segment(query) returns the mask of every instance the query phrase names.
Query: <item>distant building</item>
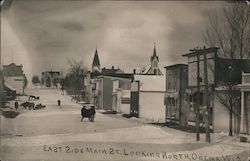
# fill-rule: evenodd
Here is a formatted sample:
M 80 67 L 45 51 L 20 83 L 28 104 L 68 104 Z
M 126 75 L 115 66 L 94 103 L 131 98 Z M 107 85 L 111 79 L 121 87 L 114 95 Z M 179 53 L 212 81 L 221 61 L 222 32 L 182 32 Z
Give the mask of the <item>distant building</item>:
M 185 102 L 186 101 L 185 92 L 188 86 L 188 81 L 187 83 L 188 77 L 188 66 L 185 64 L 175 64 L 177 65 L 166 66 L 166 91 L 165 96 L 166 116 L 166 121 L 169 122 L 179 123 L 179 125 L 183 126 L 187 126 L 188 115 L 185 114 L 189 112 L 188 111 L 187 106 Z
M 4 83 L 6 87 L 7 87 L 13 91 L 14 89 L 16 92 L 16 94 L 22 95 L 24 94 L 24 90 L 27 84 L 27 79 L 22 69 L 22 65 L 17 65 L 13 63 L 12 63 L 8 65 L 4 65 L 3 68 Z
M 153 55 L 152 55 L 150 60 L 151 64 L 151 66 L 145 74 L 150 75 L 163 75 L 159 68 L 159 58 L 156 53 L 156 48 L 154 43 L 154 46 Z
M 130 86 L 132 78 L 133 80 L 133 75 L 131 74 L 113 74 L 108 76 L 106 75 L 99 76 L 96 80 L 95 79 L 97 86 L 97 93 L 96 91 L 97 97 L 98 99 L 96 104 L 98 108 L 106 110 L 110 110 L 118 112 L 129 111 L 129 109 L 124 109 L 122 104 L 124 104 L 122 98 L 124 94 L 125 93 L 129 93 L 125 91 L 130 91 Z M 128 106 L 127 106 L 128 108 L 130 107 Z
M 41 80 L 42 84 L 43 84 L 47 87 L 58 87 L 58 86 L 60 79 L 60 72 L 58 71 L 54 71 L 50 70 L 52 71 L 46 71 L 42 72 L 42 75 Z

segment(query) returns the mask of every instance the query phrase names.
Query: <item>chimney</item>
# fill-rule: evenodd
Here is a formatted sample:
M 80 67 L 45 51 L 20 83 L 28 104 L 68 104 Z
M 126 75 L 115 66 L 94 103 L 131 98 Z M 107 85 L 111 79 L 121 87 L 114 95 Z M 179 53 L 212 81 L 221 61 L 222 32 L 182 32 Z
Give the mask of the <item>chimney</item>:
M 112 66 L 112 70 L 114 70 L 114 66 Z
M 136 74 L 136 69 L 133 69 L 133 74 Z

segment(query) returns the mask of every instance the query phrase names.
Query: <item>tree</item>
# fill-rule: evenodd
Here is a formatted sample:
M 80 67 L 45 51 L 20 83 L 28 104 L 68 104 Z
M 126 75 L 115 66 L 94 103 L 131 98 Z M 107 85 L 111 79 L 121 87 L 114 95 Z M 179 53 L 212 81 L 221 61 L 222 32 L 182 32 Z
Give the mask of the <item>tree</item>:
M 37 86 L 40 82 L 39 77 L 36 75 L 35 74 L 32 78 L 32 82 L 34 86 L 35 84 L 36 88 Z
M 208 24 L 204 34 L 204 39 L 205 43 L 209 46 L 216 46 L 220 48 L 219 54 L 220 53 L 222 57 L 230 59 L 233 64 L 233 59 L 245 59 L 250 57 L 250 45 L 249 47 L 250 39 L 250 8 L 245 2 L 241 1 L 242 2 L 228 2 L 228 4 L 220 10 L 211 11 L 208 15 Z M 229 135 L 232 136 L 233 134 L 233 115 L 239 119 L 239 112 L 235 106 L 239 102 L 239 98 L 237 94 L 233 89 L 234 84 L 232 76 L 235 69 L 230 64 L 229 69 L 229 80 L 223 83 L 227 90 L 222 94 L 216 94 L 220 102 L 228 109 L 230 114 L 229 125 Z
M 66 77 L 61 80 L 61 84 L 64 89 L 69 93 L 72 93 L 76 99 L 79 99 L 84 98 L 84 88 L 85 90 L 84 83 L 84 79 L 86 75 L 87 71 L 86 67 L 83 65 L 83 61 L 77 61 L 72 59 L 70 60 L 69 58 L 68 62 L 70 67 L 69 71 L 66 76 Z
M 233 3 L 231 2 L 227 4 L 227 6 L 222 8 L 222 10 L 215 10 L 208 13 L 208 24 L 204 34 L 204 39 L 206 44 L 210 46 L 216 46 L 220 48 L 220 52 L 222 57 L 233 59 L 237 58 L 242 59 L 250 57 L 250 45 L 249 47 L 250 39 L 250 7 L 246 3 L 242 2 L 235 2 Z

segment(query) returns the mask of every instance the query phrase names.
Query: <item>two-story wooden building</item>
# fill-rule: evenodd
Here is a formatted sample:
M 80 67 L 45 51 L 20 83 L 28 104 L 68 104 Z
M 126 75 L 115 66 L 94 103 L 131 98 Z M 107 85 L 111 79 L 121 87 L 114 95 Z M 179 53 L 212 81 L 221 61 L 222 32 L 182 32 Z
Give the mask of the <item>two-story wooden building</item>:
M 228 92 L 228 84 L 235 85 L 241 83 L 241 71 L 250 71 L 250 60 L 242 59 L 228 59 L 219 57 L 218 48 L 214 47 L 210 47 L 212 48 L 196 49 L 192 50 L 191 52 L 183 55 L 183 56 L 188 58 L 188 89 L 186 93 L 189 95 L 189 121 L 196 120 L 195 116 L 195 112 L 197 108 L 197 94 L 198 96 L 197 87 L 197 80 L 199 80 L 200 86 L 200 118 L 203 123 L 205 119 L 203 117 L 206 110 L 204 102 L 205 96 L 203 95 L 204 91 L 204 80 L 205 76 L 204 71 L 204 58 L 206 58 L 207 65 L 208 89 L 209 97 L 206 99 L 209 99 L 211 112 L 211 125 L 213 126 L 213 130 L 218 132 L 222 131 L 227 132 L 229 128 L 229 123 L 230 115 L 229 110 L 226 104 L 229 102 L 228 97 L 232 97 Z M 234 104 L 233 120 L 234 124 L 234 131 L 237 132 L 239 123 L 240 106 L 235 98 L 239 98 L 240 96 L 239 90 L 233 88 L 234 98 L 235 99 Z M 198 76 L 198 62 L 199 64 L 199 79 Z
M 188 83 L 187 84 L 188 76 L 188 66 L 185 64 L 178 64 L 174 65 L 168 66 L 165 67 L 166 71 L 166 90 L 165 97 L 166 115 L 166 122 L 172 122 L 179 123 L 179 125 L 183 126 L 187 126 L 188 122 L 188 115 L 185 114 L 189 112 L 188 111 L 187 106 L 185 100 L 185 90 L 187 89 Z

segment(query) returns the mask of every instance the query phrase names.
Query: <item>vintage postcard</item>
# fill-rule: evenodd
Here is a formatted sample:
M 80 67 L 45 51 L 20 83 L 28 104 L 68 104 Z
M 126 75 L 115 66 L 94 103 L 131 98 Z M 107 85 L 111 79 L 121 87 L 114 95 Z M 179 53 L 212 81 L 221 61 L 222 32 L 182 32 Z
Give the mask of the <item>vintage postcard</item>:
M 0 161 L 102 161 L 164 160 L 169 161 L 250 161 L 250 5 L 249 1 L 164 1 L 88 0 L 1 0 L 1 37 L 0 72 Z

